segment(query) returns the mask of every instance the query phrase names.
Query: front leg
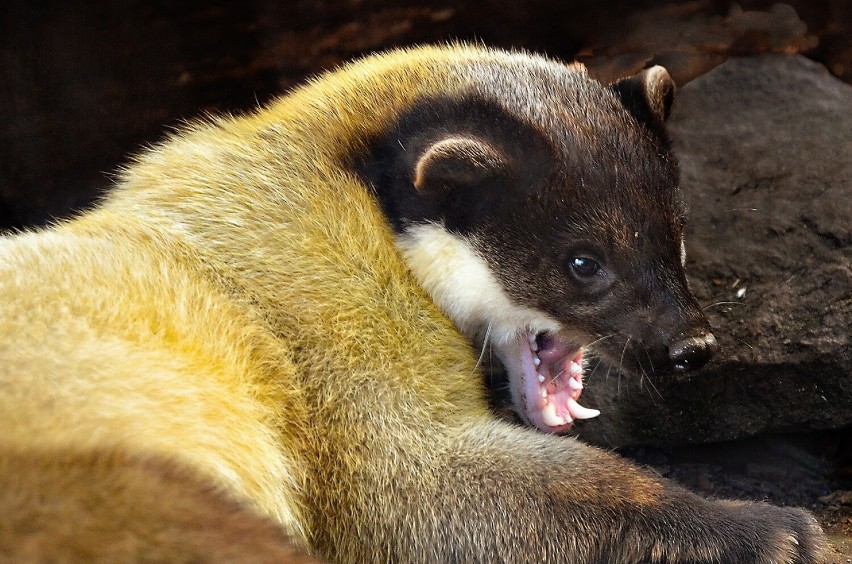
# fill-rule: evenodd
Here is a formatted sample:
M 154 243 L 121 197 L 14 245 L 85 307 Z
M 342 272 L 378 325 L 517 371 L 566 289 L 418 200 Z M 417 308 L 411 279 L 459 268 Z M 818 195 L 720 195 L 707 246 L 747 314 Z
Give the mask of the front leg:
M 481 420 L 453 430 L 437 429 L 429 436 L 410 437 L 411 444 L 388 447 L 407 456 L 393 460 L 376 458 L 375 466 L 365 473 L 363 466 L 346 489 L 346 501 L 335 508 L 326 555 L 339 562 L 443 562 L 698 563 L 819 563 L 824 536 L 813 518 L 804 510 L 774 507 L 769 504 L 706 500 L 620 458 L 570 438 L 551 436 L 500 422 Z
M 551 560 L 574 562 L 620 562 L 819 563 L 824 540 L 816 520 L 803 509 L 780 508 L 762 503 L 706 500 L 621 458 L 573 439 L 549 436 L 503 424 L 489 423 L 472 426 L 460 434 L 457 451 L 444 485 L 446 508 L 455 505 L 452 522 L 460 538 L 473 527 L 484 527 L 483 546 L 468 554 L 460 543 L 457 553 L 447 553 L 448 558 L 496 560 L 511 562 Z

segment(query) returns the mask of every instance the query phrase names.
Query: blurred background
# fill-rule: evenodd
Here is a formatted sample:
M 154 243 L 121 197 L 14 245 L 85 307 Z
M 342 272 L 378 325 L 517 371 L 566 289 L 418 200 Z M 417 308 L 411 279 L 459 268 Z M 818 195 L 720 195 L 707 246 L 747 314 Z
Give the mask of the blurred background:
M 728 55 L 771 51 L 804 53 L 847 82 L 852 80 L 852 3 L 847 0 L 793 0 L 789 2 L 704 0 L 670 3 L 647 0 L 513 1 L 484 0 L 479 2 L 326 0 L 190 2 L 116 0 L 85 2 L 6 0 L 0 3 L 0 229 L 38 224 L 89 203 L 109 182 L 109 174 L 141 145 L 161 139 L 165 128 L 205 112 L 240 111 L 261 104 L 304 78 L 366 52 L 415 43 L 462 39 L 543 52 L 556 58 L 585 60 L 595 76 L 607 80 L 633 72 L 651 63 L 665 64 L 680 85 L 724 61 Z

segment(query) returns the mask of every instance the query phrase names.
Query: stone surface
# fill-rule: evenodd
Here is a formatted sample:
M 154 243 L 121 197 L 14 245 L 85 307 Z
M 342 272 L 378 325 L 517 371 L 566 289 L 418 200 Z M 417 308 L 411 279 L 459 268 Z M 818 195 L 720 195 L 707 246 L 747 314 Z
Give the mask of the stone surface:
M 852 147 L 852 87 L 831 76 L 822 66 L 799 56 L 768 55 L 733 59 L 682 88 L 677 95 L 670 128 L 681 163 L 682 182 L 691 211 L 687 242 L 690 283 L 705 308 L 721 346 L 720 354 L 704 370 L 688 378 L 631 379 L 601 367 L 590 376 L 583 403 L 602 409 L 603 415 L 577 430 L 586 441 L 615 446 L 643 444 L 672 445 L 727 440 L 763 433 L 838 428 L 852 424 Z

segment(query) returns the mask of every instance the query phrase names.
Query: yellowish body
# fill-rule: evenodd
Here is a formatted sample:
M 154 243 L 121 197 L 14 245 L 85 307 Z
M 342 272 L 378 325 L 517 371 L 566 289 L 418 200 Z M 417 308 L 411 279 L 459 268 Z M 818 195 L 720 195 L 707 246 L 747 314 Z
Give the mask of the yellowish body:
M 174 457 L 200 468 L 305 539 L 311 537 L 311 515 L 303 506 L 310 473 L 357 473 L 364 452 L 358 446 L 374 424 L 416 437 L 423 419 L 451 421 L 453 413 L 487 412 L 483 401 L 464 392 L 477 379 L 471 350 L 412 280 L 395 251 L 391 231 L 374 200 L 348 170 L 344 158 L 365 134 L 379 130 L 418 93 L 448 86 L 449 77 L 436 76 L 424 62 L 465 58 L 467 50 L 425 51 L 366 61 L 325 79 L 322 88 L 309 85 L 252 116 L 199 124 L 141 156 L 124 174 L 119 187 L 94 211 L 48 230 L 5 238 L 0 250 L 0 448 L 115 448 Z M 407 402 L 414 389 L 434 401 Z M 335 481 L 325 480 L 323 490 L 334 488 Z M 368 81 L 372 96 L 363 96 Z M 426 404 L 433 413 L 418 413 Z

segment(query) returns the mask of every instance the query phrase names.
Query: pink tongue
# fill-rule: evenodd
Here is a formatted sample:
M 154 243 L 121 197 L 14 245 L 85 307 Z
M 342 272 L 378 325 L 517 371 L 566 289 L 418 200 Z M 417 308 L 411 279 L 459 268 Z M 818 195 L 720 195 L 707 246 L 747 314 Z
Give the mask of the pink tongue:
M 544 334 L 537 337 L 536 342 L 538 348 L 537 355 L 543 360 L 548 360 L 553 361 L 565 356 L 570 350 L 570 345 L 559 337 L 549 334 Z
M 542 366 L 549 367 L 541 371 L 545 378 L 545 382 L 547 386 L 547 392 L 551 397 L 550 399 L 559 403 L 566 403 L 569 397 L 578 400 L 583 389 L 583 373 L 575 370 L 574 374 L 571 373 L 571 363 L 582 365 L 583 359 L 582 353 L 577 353 L 571 357 L 563 357 L 552 363 L 542 358 Z
M 554 391 L 566 388 L 572 376 L 576 376 L 576 380 L 582 384 L 581 374 L 570 374 L 572 361 L 582 362 L 582 355 L 579 351 L 572 355 L 575 348 L 557 337 L 547 335 L 539 339 L 540 344 L 539 349 L 535 354 L 540 359 L 543 366 L 549 371 L 548 388 Z M 573 398 L 579 397 L 579 388 Z
M 579 367 L 582 363 L 582 352 L 576 351 L 575 347 L 555 336 L 546 335 L 539 338 L 536 344 L 539 349 L 533 353 L 540 361 L 539 373 L 545 376 L 543 384 L 547 396 L 539 401 L 543 421 L 547 426 L 559 428 L 566 427 L 575 419 L 585 419 L 597 416 L 599 412 L 582 407 L 577 402 L 583 389 L 582 372 Z

